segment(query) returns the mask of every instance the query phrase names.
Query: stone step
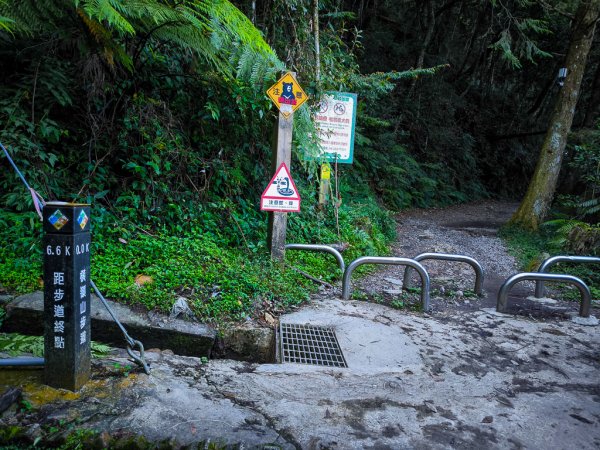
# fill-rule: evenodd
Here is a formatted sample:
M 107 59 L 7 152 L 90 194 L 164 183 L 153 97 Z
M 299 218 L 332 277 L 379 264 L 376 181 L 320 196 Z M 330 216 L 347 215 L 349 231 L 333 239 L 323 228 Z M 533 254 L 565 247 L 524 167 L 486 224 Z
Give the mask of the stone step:
M 206 325 L 167 317 L 162 315 L 136 312 L 124 305 L 108 300 L 109 305 L 132 338 L 143 343 L 145 349 L 157 348 L 163 350 L 168 349 L 179 355 L 199 357 L 210 357 L 217 335 L 216 330 Z M 43 292 L 36 292 L 9 300 L 5 303 L 6 315 L 1 328 L 2 332 L 14 332 L 29 335 L 43 335 Z M 123 348 L 126 344 L 122 333 L 98 297 L 91 295 L 91 332 L 92 340 Z

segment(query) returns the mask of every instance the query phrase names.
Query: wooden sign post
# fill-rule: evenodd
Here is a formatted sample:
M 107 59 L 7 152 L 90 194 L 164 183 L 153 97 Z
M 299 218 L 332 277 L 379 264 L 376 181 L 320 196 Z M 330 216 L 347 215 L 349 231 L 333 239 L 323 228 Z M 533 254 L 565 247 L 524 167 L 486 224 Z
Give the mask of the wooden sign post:
M 284 164 L 288 170 L 291 166 L 291 156 L 293 125 L 293 113 L 306 101 L 307 97 L 297 81 L 294 72 L 287 72 L 266 92 L 279 110 L 277 125 L 275 129 L 276 134 L 274 140 L 272 159 L 272 172 L 277 175 L 276 171 Z M 265 208 L 261 201 L 261 210 L 273 211 L 269 215 L 267 238 L 272 259 L 280 261 L 284 260 L 287 225 L 287 213 L 281 210 Z
M 293 114 L 286 119 L 280 111 L 277 123 L 276 134 L 276 142 L 273 148 L 272 163 L 272 173 L 284 162 L 290 168 L 291 158 L 291 152 L 293 125 Z M 269 214 L 267 238 L 272 259 L 282 261 L 285 255 L 285 249 L 287 225 L 287 212 L 270 212 Z

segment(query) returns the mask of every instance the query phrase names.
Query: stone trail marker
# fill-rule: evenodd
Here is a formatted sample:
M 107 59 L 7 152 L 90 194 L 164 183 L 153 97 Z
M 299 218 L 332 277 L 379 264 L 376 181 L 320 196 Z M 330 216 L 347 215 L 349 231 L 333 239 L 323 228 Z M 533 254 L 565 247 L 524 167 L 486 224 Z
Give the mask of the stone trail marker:
M 90 374 L 91 345 L 90 322 L 90 205 L 59 202 L 47 202 L 43 210 L 43 224 L 44 234 L 43 243 L 44 265 L 44 342 L 45 360 L 44 375 L 46 384 L 53 387 L 77 391 L 88 381 Z

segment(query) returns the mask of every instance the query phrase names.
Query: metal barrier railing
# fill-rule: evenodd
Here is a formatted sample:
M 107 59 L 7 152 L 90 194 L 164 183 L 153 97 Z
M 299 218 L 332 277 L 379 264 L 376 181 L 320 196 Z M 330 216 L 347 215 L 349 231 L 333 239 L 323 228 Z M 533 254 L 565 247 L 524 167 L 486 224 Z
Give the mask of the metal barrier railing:
M 13 367 L 22 366 L 36 366 L 43 367 L 45 363 L 44 358 L 38 357 L 16 357 L 14 358 L 4 358 L 0 359 L 0 367 L 7 367 L 15 366 Z
M 313 251 L 326 252 L 331 254 L 335 257 L 342 272 L 342 274 L 345 270 L 345 263 L 343 258 L 340 252 L 331 246 L 314 244 L 286 244 L 285 247 L 286 250 L 300 250 Z
M 412 259 L 418 262 L 425 260 L 441 260 L 463 262 L 472 266 L 475 272 L 476 277 L 474 291 L 476 295 L 481 295 L 483 291 L 484 271 L 479 262 L 473 258 L 463 255 L 436 253 L 422 253 L 413 258 Z M 410 288 L 411 280 L 410 281 L 411 273 L 411 269 L 408 265 L 404 271 L 403 288 L 406 289 Z
M 564 256 L 560 255 L 558 256 L 551 257 L 543 261 L 538 270 L 539 273 L 546 273 L 549 269 L 549 267 L 557 263 L 562 262 L 587 263 L 600 263 L 600 257 L 576 256 Z M 544 286 L 543 281 L 537 281 L 535 291 L 535 297 L 540 298 L 544 296 Z
M 513 286 L 519 282 L 528 280 L 533 281 L 556 281 L 568 283 L 575 285 L 579 290 L 582 297 L 579 314 L 582 317 L 590 317 L 591 294 L 589 288 L 581 279 L 571 275 L 550 274 L 535 272 L 523 273 L 514 275 L 508 278 L 499 289 L 496 310 L 503 313 L 507 310 L 508 293 Z
M 413 267 L 420 275 L 422 282 L 421 298 L 422 306 L 424 311 L 429 311 L 430 295 L 430 278 L 425 268 L 418 262 L 408 258 L 390 257 L 368 257 L 361 257 L 353 261 L 345 270 L 342 283 L 342 297 L 344 300 L 348 300 L 350 296 L 350 282 L 351 276 L 354 270 L 361 265 L 368 264 L 404 265 Z

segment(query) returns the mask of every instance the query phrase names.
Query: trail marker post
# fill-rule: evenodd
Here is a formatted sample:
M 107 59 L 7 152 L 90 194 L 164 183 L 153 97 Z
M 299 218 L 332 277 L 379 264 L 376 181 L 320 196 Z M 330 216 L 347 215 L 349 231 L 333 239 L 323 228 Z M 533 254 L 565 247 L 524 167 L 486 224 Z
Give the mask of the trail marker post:
M 279 110 L 276 132 L 273 148 L 272 165 L 272 170 L 275 174 L 274 180 L 284 163 L 288 174 L 291 164 L 291 155 L 293 124 L 293 113 L 308 99 L 295 77 L 295 72 L 287 72 L 272 86 L 267 90 L 267 94 Z M 272 259 L 282 261 L 285 255 L 285 247 L 287 224 L 287 211 L 291 209 L 268 209 L 261 198 L 261 210 L 272 211 L 269 215 L 267 238 Z M 273 179 L 263 194 L 263 198 L 273 182 Z M 298 212 L 299 210 L 299 196 L 298 198 Z
M 45 356 L 44 376 L 46 384 L 53 387 L 77 391 L 89 380 L 91 367 L 90 300 L 90 205 L 59 202 L 47 202 L 43 210 L 43 228 L 45 233 L 43 240 L 44 268 L 44 346 Z

